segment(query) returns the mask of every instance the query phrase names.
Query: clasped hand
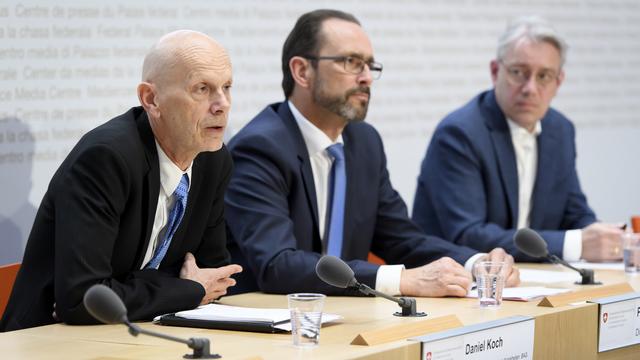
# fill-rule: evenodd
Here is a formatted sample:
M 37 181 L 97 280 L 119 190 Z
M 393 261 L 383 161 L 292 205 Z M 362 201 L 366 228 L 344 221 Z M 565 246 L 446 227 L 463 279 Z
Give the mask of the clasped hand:
M 201 284 L 205 290 L 205 295 L 200 304 L 207 304 L 212 302 L 227 293 L 227 288 L 236 284 L 236 281 L 230 276 L 242 271 L 242 267 L 238 265 L 233 264 L 217 268 L 198 268 L 194 255 L 190 253 L 186 253 L 184 262 L 180 271 L 180 278 L 195 281 Z
M 417 268 L 403 270 L 401 277 L 400 290 L 402 295 L 426 297 L 441 297 L 448 296 L 465 297 L 471 287 L 473 279 L 472 274 L 461 265 L 454 260 L 448 257 L 443 258 Z M 513 257 L 500 248 L 496 248 L 486 255 L 480 258 L 478 261 L 501 261 L 506 263 L 505 273 L 506 279 L 506 286 L 511 287 L 519 285 L 520 281 L 518 268 L 514 266 L 514 261 Z

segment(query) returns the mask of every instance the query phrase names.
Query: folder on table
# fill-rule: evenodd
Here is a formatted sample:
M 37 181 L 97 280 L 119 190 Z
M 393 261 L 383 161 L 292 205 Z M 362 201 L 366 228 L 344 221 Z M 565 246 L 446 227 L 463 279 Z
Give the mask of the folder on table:
M 290 313 L 288 309 L 257 308 L 238 307 L 219 304 L 207 304 L 194 309 L 165 315 L 156 318 L 156 322 L 163 325 L 204 328 L 239 331 L 262 332 L 270 333 L 287 332 L 291 330 Z M 332 322 L 341 318 L 339 315 L 323 313 L 322 318 L 322 323 Z

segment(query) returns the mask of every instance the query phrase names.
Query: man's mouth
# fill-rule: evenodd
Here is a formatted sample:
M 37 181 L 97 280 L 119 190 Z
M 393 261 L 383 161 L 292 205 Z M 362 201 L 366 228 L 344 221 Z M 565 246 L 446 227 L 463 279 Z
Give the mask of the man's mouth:
M 353 96 L 361 100 L 368 101 L 369 97 L 369 94 L 360 92 L 355 92 L 357 93 L 352 93 L 351 96 Z
M 515 104 L 521 108 L 534 108 L 537 106 L 533 103 L 529 102 L 520 102 Z
M 205 128 L 207 131 L 222 132 L 224 131 L 225 127 L 226 126 L 218 125 L 211 125 L 213 126 L 208 126 Z

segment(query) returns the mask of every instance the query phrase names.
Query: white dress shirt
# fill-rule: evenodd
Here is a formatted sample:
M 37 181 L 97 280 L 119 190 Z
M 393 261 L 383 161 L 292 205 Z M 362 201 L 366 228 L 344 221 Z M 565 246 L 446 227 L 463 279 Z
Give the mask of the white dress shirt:
M 322 253 L 326 254 L 326 240 L 324 236 L 326 224 L 327 200 L 330 193 L 329 184 L 329 179 L 333 160 L 326 150 L 327 147 L 335 143 L 343 143 L 343 139 L 341 135 L 334 142 L 322 131 L 302 115 L 296 107 L 289 101 L 288 104 L 301 132 L 308 151 L 315 185 L 318 209 L 319 231 L 322 242 Z M 393 295 L 400 295 L 400 283 L 401 275 L 404 265 L 383 265 L 379 267 L 376 276 L 376 290 Z M 465 268 L 470 270 L 472 265 L 478 258 L 485 254 L 476 254 L 466 261 Z
M 160 183 L 160 188 L 156 210 L 150 239 L 141 267 L 144 268 L 151 259 L 165 232 L 170 212 L 175 202 L 175 198 L 173 195 L 183 175 L 186 174 L 189 179 L 189 190 L 191 185 L 192 163 L 190 164 L 186 171 L 183 171 L 174 164 L 168 157 L 156 141 L 156 147 L 159 161 Z
M 328 153 L 326 148 L 336 143 L 344 144 L 342 136 L 340 134 L 334 143 L 322 130 L 321 130 L 303 116 L 290 101 L 289 106 L 294 117 L 303 136 L 307 149 L 312 170 L 317 200 L 319 232 L 322 243 L 323 254 L 326 253 L 326 240 L 324 235 L 326 226 L 329 219 L 326 220 L 328 197 L 331 192 L 329 188 L 330 184 L 330 178 L 333 159 Z
M 532 132 L 519 125 L 511 119 L 507 119 L 514 148 L 516 158 L 518 178 L 518 210 L 517 229 L 529 227 L 530 223 L 531 200 L 536 178 L 538 161 L 538 154 L 537 137 L 542 132 L 541 121 L 536 122 L 536 125 Z M 582 248 L 581 239 L 581 229 L 565 231 L 563 250 L 563 258 L 568 261 L 576 261 L 580 258 Z

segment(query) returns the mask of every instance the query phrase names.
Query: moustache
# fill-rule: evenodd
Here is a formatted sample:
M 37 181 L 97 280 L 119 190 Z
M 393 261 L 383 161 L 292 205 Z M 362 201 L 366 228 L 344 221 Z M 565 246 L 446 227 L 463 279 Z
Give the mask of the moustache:
M 361 93 L 366 94 L 370 96 L 370 87 L 362 86 L 364 87 L 359 87 L 348 90 L 345 95 L 347 95 L 344 97 L 348 97 L 357 93 Z

